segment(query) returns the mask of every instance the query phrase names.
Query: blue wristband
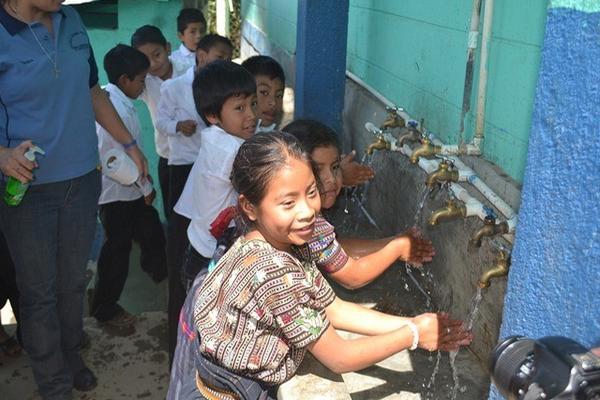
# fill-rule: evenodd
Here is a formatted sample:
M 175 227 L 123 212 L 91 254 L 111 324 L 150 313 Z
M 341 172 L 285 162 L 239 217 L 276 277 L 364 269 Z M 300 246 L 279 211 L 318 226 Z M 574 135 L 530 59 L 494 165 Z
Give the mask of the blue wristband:
M 126 151 L 127 150 L 132 147 L 137 145 L 137 141 L 135 139 L 129 143 L 125 144 L 123 144 L 123 147 Z

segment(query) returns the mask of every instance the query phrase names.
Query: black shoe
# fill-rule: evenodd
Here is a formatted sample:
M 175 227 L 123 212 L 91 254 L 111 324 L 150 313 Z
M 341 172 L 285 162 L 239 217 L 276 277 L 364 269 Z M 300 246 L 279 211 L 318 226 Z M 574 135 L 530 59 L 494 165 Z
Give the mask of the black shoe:
M 76 390 L 80 391 L 85 392 L 89 391 L 93 389 L 97 386 L 97 379 L 93 373 L 89 368 L 85 367 L 75 374 L 73 381 L 73 386 Z

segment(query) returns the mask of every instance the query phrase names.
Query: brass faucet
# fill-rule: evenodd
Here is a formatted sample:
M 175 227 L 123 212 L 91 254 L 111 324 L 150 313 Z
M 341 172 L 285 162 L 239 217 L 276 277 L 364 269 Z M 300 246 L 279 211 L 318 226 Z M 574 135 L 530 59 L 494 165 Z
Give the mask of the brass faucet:
M 395 107 L 387 107 L 387 111 L 388 113 L 386 118 L 379 128 L 382 130 L 397 128 L 402 128 L 405 126 L 405 122 L 403 118 L 399 116 L 397 112 L 399 108 Z
M 441 184 L 447 182 L 457 182 L 459 177 L 459 172 L 455 169 L 450 161 L 445 159 L 440 162 L 437 170 L 429 174 L 426 181 L 426 185 L 432 190 L 436 184 Z
M 375 141 L 368 146 L 366 152 L 368 155 L 372 155 L 375 150 L 390 150 L 391 146 L 389 142 L 385 140 L 383 136 L 382 135 L 378 135 Z
M 492 278 L 507 276 L 509 270 L 510 264 L 510 260 L 506 252 L 501 251 L 495 261 L 495 265 L 493 266 L 482 274 L 479 280 L 478 285 L 479 288 L 487 288 L 490 286 L 490 282 Z
M 430 157 L 434 155 L 439 154 L 441 150 L 441 146 L 437 146 L 432 144 L 428 138 L 423 138 L 421 142 L 421 146 L 414 150 L 410 158 L 411 163 L 416 164 L 420 157 Z
M 506 220 L 496 225 L 496 218 L 493 216 L 486 216 L 484 220 L 484 224 L 472 237 L 469 242 L 469 246 L 478 248 L 481 247 L 483 237 L 491 237 L 500 234 L 504 234 L 508 233 L 508 224 Z
M 466 217 L 466 206 L 461 202 L 457 200 L 448 200 L 446 206 L 433 211 L 429 219 L 428 223 L 433 226 L 438 224 L 442 220 L 448 220 L 453 218 L 462 217 Z
M 409 126 L 407 126 L 401 129 L 398 134 L 398 147 L 402 147 L 405 141 L 417 141 L 421 139 L 421 133 L 414 127 L 410 126 L 410 123 Z

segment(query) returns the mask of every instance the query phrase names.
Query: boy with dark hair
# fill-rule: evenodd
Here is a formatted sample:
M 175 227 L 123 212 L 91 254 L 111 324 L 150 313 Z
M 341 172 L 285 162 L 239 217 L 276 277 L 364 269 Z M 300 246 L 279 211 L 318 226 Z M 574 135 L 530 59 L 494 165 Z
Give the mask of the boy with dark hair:
M 257 55 L 247 59 L 241 64 L 255 77 L 257 88 L 257 105 L 256 114 L 259 119 L 259 123 L 257 127 L 257 132 L 270 131 L 275 129 L 281 118 L 283 113 L 283 97 L 285 86 L 285 77 L 283 69 L 279 63 L 271 57 L 263 55 Z
M 183 8 L 180 12 L 177 18 L 177 34 L 182 43 L 178 49 L 172 53 L 172 58 L 177 62 L 188 67 L 195 65 L 195 51 L 199 42 L 206 33 L 207 29 L 207 23 L 204 16 L 201 11 L 195 8 Z
M 254 134 L 256 125 L 254 107 L 256 100 L 256 85 L 253 76 L 244 68 L 232 62 L 226 61 L 214 61 L 199 71 L 194 80 L 192 87 L 196 110 L 208 127 L 200 132 L 202 144 L 181 196 L 175 207 L 174 212 L 191 219 L 187 233 L 190 244 L 185 255 L 182 270 L 188 288 L 198 273 L 206 269 L 216 248 L 217 241 L 208 228 L 222 210 L 237 203 L 237 195 L 230 181 L 233 161 L 241 144 Z M 167 399 L 178 399 L 181 394 L 182 386 L 193 367 L 193 349 L 197 347 L 198 340 L 182 318 L 179 334 L 179 340 L 171 374 L 171 380 Z
M 169 210 L 173 207 L 180 197 L 193 164 L 197 157 L 201 146 L 201 138 L 200 131 L 206 127 L 195 108 L 192 84 L 196 73 L 212 61 L 221 59 L 230 60 L 232 55 L 233 47 L 231 43 L 227 38 L 211 33 L 200 40 L 196 53 L 196 66 L 190 67 L 184 75 L 165 82 L 161 88 L 161 97 L 158 108 L 156 126 L 160 131 L 166 133 L 170 149 L 168 162 L 169 174 Z M 182 259 L 188 244 L 187 229 L 190 222 L 189 218 L 175 213 L 170 213 L 168 221 L 167 252 L 169 263 L 169 280 L 170 292 L 175 300 L 181 300 L 178 307 L 182 305 L 185 295 L 185 290 L 181 283 L 181 271 Z M 174 338 L 176 332 L 176 321 L 175 319 L 172 333 Z M 175 343 L 173 340 L 173 351 Z M 174 309 L 178 308 L 173 304 Z
M 169 149 L 167 136 L 156 127 L 157 111 L 160 95 L 160 88 L 164 81 L 181 75 L 185 72 L 185 68 L 172 60 L 169 56 L 172 48 L 158 27 L 150 25 L 144 25 L 134 32 L 131 39 L 131 46 L 139 50 L 146 55 L 150 63 L 150 67 L 145 82 L 145 88 L 140 97 L 147 105 L 154 127 L 154 135 L 156 152 L 159 156 L 158 169 L 158 176 L 163 202 L 163 208 L 166 219 L 172 210 L 167 207 L 170 203 L 168 193 L 168 165 Z
M 127 278 L 132 240 L 138 241 L 141 249 L 141 266 L 156 282 L 160 282 L 166 275 L 165 239 L 157 211 L 151 206 L 156 193 L 150 186 L 123 185 L 103 174 L 102 179 L 102 190 L 99 200 L 99 214 L 105 233 L 105 238 L 98 261 L 98 276 L 91 309 L 91 314 L 102 324 L 110 327 L 131 330 L 136 318 L 117 304 Z M 104 67 L 110 82 L 105 88 L 110 100 L 135 141 L 141 141 L 139 118 L 133 102 L 144 90 L 146 76 L 150 63 L 143 53 L 129 46 L 119 44 L 108 52 L 104 59 Z M 97 123 L 98 147 L 102 159 L 109 150 L 123 148 Z
M 190 244 L 183 265 L 184 280 L 188 286 L 202 267 L 207 265 L 215 250 L 217 242 L 210 232 L 209 227 L 221 210 L 237 203 L 237 198 L 229 179 L 233 159 L 241 143 L 255 133 L 256 119 L 254 108 L 256 101 L 256 88 L 254 80 L 247 70 L 233 62 L 215 61 L 204 68 L 197 74 L 193 84 L 193 90 L 196 109 L 208 127 L 202 131 L 202 145 L 182 194 L 174 210 L 178 213 L 191 219 L 187 233 Z M 195 260 L 190 261 L 190 254 Z

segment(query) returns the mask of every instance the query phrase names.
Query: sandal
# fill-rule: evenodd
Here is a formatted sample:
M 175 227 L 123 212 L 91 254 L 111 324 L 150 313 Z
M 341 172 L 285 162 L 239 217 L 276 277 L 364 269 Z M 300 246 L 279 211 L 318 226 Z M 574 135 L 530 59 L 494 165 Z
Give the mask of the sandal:
M 22 348 L 14 336 L 10 336 L 4 341 L 0 343 L 0 350 L 7 356 L 12 357 L 16 357 L 20 355 L 22 351 Z

